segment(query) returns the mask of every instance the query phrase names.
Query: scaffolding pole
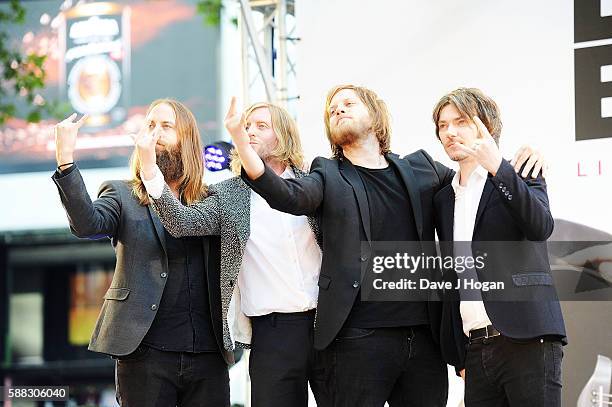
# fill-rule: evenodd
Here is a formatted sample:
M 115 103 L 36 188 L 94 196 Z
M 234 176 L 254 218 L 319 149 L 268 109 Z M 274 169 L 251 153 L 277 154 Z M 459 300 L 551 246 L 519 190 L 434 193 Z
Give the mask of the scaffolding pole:
M 291 36 L 293 29 L 289 30 L 287 26 L 288 15 L 294 18 L 294 0 L 239 0 L 241 12 L 239 25 L 241 32 L 243 96 L 246 105 L 252 103 L 255 98 L 261 98 L 256 90 L 258 86 L 263 88 L 266 100 L 287 107 L 288 100 L 299 98 L 290 94 L 288 79 L 289 75 L 295 76 L 295 63 L 291 61 L 288 51 L 288 47 L 300 39 Z

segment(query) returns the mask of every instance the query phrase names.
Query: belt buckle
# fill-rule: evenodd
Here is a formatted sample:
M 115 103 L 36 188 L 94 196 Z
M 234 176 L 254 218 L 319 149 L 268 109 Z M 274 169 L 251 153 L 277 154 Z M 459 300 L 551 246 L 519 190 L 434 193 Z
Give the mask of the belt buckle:
M 495 327 L 491 325 L 488 325 L 485 329 L 485 335 L 486 333 L 485 339 L 496 337 L 501 335 L 502 334 L 497 331 L 490 334 L 489 333 L 489 327 L 491 327 L 493 331 L 494 329 L 495 331 Z

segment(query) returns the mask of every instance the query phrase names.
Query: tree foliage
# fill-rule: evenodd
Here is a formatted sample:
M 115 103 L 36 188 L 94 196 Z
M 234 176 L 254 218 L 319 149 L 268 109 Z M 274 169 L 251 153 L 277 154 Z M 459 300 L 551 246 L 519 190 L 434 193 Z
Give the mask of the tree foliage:
M 10 38 L 7 29 L 10 25 L 23 24 L 25 20 L 26 11 L 19 0 L 9 0 L 7 8 L 0 9 L 0 60 L 0 77 L 3 81 L 0 85 L 0 125 L 4 124 L 8 119 L 22 114 L 28 122 L 38 122 L 45 116 L 59 117 L 65 113 L 65 106 L 56 101 L 45 100 L 40 93 L 45 87 L 45 75 L 44 63 L 47 56 L 34 53 L 23 54 L 21 50 L 11 47 Z M 24 99 L 28 107 L 25 112 L 19 112 L 16 105 L 17 99 Z

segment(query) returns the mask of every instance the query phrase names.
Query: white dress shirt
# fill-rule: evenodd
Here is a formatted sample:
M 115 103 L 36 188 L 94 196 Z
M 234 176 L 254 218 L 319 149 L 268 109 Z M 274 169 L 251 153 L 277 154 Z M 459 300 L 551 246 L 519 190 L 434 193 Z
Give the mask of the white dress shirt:
M 248 316 L 265 315 L 274 312 L 301 312 L 317 308 L 318 284 L 322 255 L 306 216 L 295 216 L 272 209 L 264 199 L 251 190 L 250 201 L 250 235 L 246 245 L 237 282 L 240 292 L 241 311 Z M 148 193 L 154 198 L 159 198 L 163 191 L 164 183 L 163 174 L 158 170 L 154 180 L 143 180 Z M 295 178 L 293 171 L 288 167 L 280 176 L 284 178 Z
M 469 177 L 465 186 L 460 185 L 460 169 L 455 175 L 451 184 L 455 193 L 454 220 L 454 232 L 453 239 L 457 242 L 470 242 L 472 241 L 478 207 L 487 178 L 488 173 L 483 167 L 478 166 Z M 482 301 L 461 301 L 460 306 L 460 311 L 462 319 L 464 333 L 468 336 L 471 330 L 482 328 L 492 324 Z

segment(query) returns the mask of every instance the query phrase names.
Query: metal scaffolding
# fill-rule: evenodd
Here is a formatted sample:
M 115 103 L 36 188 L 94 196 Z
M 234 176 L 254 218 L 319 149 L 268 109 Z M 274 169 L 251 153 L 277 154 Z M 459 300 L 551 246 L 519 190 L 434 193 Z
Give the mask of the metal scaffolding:
M 241 33 L 243 97 L 245 104 L 264 98 L 269 101 L 287 107 L 290 101 L 298 99 L 295 86 L 295 68 L 293 46 L 300 39 L 294 36 L 295 26 L 295 0 L 239 0 L 241 12 L 239 20 L 239 25 Z

